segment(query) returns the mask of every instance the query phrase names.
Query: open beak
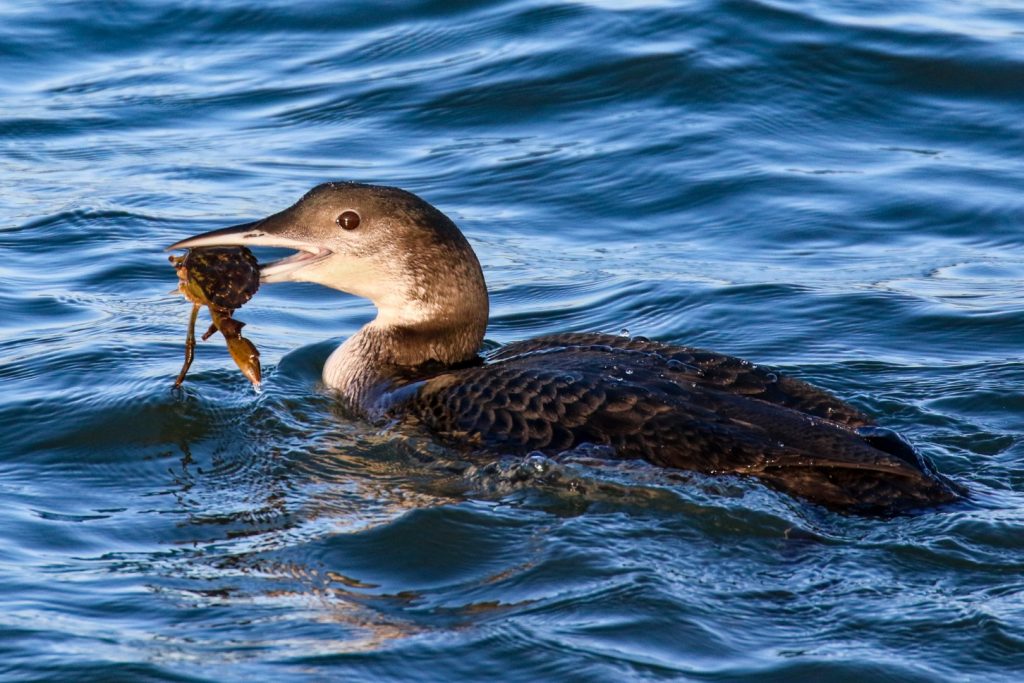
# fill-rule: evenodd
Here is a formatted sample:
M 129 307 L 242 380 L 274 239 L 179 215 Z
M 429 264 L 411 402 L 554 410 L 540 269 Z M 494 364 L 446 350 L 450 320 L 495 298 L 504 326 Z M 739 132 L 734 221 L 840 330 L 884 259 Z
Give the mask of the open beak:
M 167 247 L 165 251 L 203 247 L 237 246 L 250 247 L 271 247 L 293 249 L 296 253 L 283 259 L 260 265 L 261 282 L 268 283 L 302 280 L 295 275 L 304 268 L 329 257 L 333 252 L 325 247 L 289 237 L 283 234 L 288 225 L 281 225 L 280 213 L 268 218 L 258 221 L 215 230 L 183 239 Z

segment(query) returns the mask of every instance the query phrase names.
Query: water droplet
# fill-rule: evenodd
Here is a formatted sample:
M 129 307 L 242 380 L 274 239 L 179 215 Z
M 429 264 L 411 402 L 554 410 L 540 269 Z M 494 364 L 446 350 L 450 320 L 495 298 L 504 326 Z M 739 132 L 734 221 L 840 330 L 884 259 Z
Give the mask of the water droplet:
M 629 368 L 628 368 L 624 371 L 626 375 L 631 375 L 634 373 L 633 369 Z
M 671 359 L 666 364 L 669 369 L 679 371 L 686 369 L 686 364 L 676 359 Z
M 765 377 L 766 381 L 769 383 L 773 383 L 777 382 L 778 378 L 778 377 L 775 373 L 769 372 Z
M 525 464 L 537 474 L 544 474 L 549 468 L 550 463 L 548 458 L 542 454 L 538 453 L 529 454 Z
M 623 337 L 628 338 L 630 337 L 630 333 L 628 329 L 626 328 L 622 328 L 619 333 L 619 336 Z

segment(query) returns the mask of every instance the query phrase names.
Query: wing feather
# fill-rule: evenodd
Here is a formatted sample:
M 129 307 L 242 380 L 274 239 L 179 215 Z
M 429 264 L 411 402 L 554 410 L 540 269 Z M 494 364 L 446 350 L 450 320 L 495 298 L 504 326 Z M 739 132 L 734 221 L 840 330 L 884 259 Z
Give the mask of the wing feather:
M 864 439 L 855 429 L 873 423 L 867 416 L 821 390 L 732 357 L 644 340 L 601 335 L 569 334 L 541 338 L 504 347 L 490 357 L 485 365 L 450 371 L 425 381 L 414 399 L 402 407 L 440 436 L 520 453 L 537 450 L 554 454 L 584 443 L 609 444 L 620 458 L 643 458 L 656 464 L 711 473 L 732 473 L 758 476 L 775 487 L 827 504 L 871 508 L 898 500 L 921 504 L 956 498 L 954 485 L 919 466 L 913 458 L 877 447 L 884 439 Z

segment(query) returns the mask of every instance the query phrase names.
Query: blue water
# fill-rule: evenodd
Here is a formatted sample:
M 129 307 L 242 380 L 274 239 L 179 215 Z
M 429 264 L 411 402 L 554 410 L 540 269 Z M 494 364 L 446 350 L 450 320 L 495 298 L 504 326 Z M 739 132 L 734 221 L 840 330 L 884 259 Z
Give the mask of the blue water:
M 6 2 L 0 4 L 0 677 L 7 680 L 828 681 L 1015 681 L 1024 676 L 1024 125 L 1024 6 L 998 0 L 804 0 L 401 2 Z M 371 428 L 339 412 L 317 383 L 326 354 L 374 314 L 369 303 L 310 285 L 268 285 L 239 315 L 264 357 L 265 390 L 255 395 L 216 340 L 202 344 L 183 394 L 169 391 L 181 363 L 188 310 L 162 248 L 184 236 L 277 212 L 320 181 L 345 179 L 398 185 L 424 196 L 458 222 L 478 252 L 493 296 L 489 340 L 503 342 L 564 330 L 621 331 L 738 354 L 826 387 L 898 430 L 973 494 L 968 504 L 887 520 L 838 515 L 743 480 L 670 473 L 639 463 L 608 463 L 583 450 L 556 461 L 503 458 L 491 465 L 462 461 L 423 439 Z

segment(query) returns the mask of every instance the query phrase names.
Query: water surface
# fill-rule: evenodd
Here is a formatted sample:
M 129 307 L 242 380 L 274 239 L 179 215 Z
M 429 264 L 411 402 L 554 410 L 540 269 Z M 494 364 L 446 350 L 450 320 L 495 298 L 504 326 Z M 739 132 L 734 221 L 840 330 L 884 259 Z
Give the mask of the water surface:
M 0 676 L 12 680 L 536 680 L 859 681 L 1016 680 L 1024 667 L 1024 364 L 1023 136 L 1024 10 L 1005 2 L 912 1 L 494 2 L 8 2 L 0 2 L 0 544 Z M 418 437 L 379 431 L 341 414 L 318 385 L 320 367 L 332 347 L 373 316 L 369 303 L 310 285 L 268 286 L 240 315 L 264 356 L 265 390 L 254 395 L 218 342 L 202 344 L 184 393 L 168 391 L 180 366 L 187 315 L 162 249 L 183 236 L 277 212 L 319 181 L 346 179 L 398 185 L 420 194 L 457 220 L 480 255 L 492 295 L 491 342 L 567 330 L 620 331 L 742 355 L 828 388 L 900 431 L 973 494 L 969 504 L 888 520 L 842 517 L 746 481 L 667 472 L 639 463 L 607 463 L 584 449 L 558 461 L 506 458 L 490 463 L 460 460 Z

